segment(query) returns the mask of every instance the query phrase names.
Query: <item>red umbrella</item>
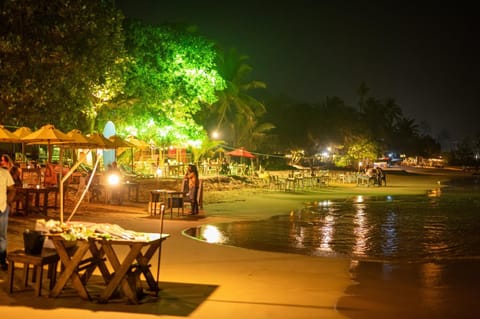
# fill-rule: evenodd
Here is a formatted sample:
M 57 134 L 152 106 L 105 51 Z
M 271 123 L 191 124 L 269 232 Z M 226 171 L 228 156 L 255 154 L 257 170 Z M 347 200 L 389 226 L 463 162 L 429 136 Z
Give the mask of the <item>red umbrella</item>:
M 248 158 L 255 158 L 255 156 L 251 153 L 249 151 L 245 150 L 246 149 L 242 147 L 237 149 L 236 149 L 232 151 L 226 153 L 226 155 L 241 157 Z

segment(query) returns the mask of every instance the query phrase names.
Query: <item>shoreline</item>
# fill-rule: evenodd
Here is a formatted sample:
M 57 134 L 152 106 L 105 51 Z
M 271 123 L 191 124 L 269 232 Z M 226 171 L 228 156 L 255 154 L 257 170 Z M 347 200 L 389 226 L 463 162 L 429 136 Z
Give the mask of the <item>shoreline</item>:
M 314 191 L 292 193 L 254 189 L 205 192 L 205 206 L 199 219 L 166 217 L 164 231 L 172 235 L 162 247 L 160 282 L 161 291 L 159 300 L 134 306 L 114 302 L 104 305 L 82 300 L 77 296 L 70 297 L 61 296 L 55 299 L 45 297 L 33 298 L 31 290 L 7 295 L 5 284 L 0 292 L 0 308 L 7 318 L 17 318 L 19 314 L 44 318 L 67 316 L 71 319 L 78 318 L 157 318 L 159 314 L 164 318 L 219 318 L 232 317 L 269 318 L 274 317 L 287 318 L 348 318 L 338 307 L 338 302 L 345 300 L 346 292 L 353 284 L 350 272 L 351 260 L 347 258 L 323 258 L 282 253 L 260 251 L 206 243 L 181 234 L 184 229 L 204 224 L 249 219 L 263 219 L 275 215 L 286 213 L 309 201 L 346 198 L 356 196 L 419 195 L 446 185 L 447 181 L 456 175 L 399 175 L 387 173 L 387 187 L 372 187 L 338 184 L 333 184 Z M 146 210 L 146 204 L 131 206 L 118 206 L 95 204 L 82 205 L 73 220 L 115 223 L 127 229 L 148 232 L 159 232 L 159 217 L 150 217 Z M 23 247 L 19 234 L 36 216 L 23 217 L 11 217 L 13 227 L 9 229 L 9 249 Z M 152 265 L 152 272 L 156 272 L 156 265 Z

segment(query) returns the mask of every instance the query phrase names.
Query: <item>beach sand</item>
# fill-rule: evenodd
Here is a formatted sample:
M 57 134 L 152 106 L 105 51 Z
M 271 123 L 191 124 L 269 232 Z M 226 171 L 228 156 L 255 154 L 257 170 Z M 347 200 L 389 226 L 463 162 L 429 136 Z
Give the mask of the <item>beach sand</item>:
M 303 202 L 350 197 L 359 195 L 372 196 L 403 194 L 423 194 L 444 184 L 452 174 L 408 174 L 388 175 L 388 187 L 359 187 L 354 185 L 334 184 L 314 191 L 296 192 L 282 192 L 262 189 L 225 186 L 226 190 L 221 190 L 218 185 L 211 189 L 205 188 L 204 207 L 199 218 L 166 218 L 163 231 L 172 235 L 163 245 L 161 257 L 159 298 L 149 297 L 141 305 L 128 305 L 121 301 L 115 301 L 105 304 L 82 300 L 73 291 L 66 291 L 55 299 L 44 296 L 34 298 L 32 290 L 16 292 L 11 295 L 7 293 L 5 272 L 1 272 L 0 309 L 3 318 L 31 317 L 38 318 L 156 318 L 160 316 L 164 318 L 287 318 L 368 318 L 368 309 L 382 309 L 381 305 L 370 305 L 367 300 L 351 298 L 356 286 L 350 271 L 352 265 L 349 259 L 316 257 L 259 251 L 205 243 L 182 235 L 182 230 L 202 224 L 248 219 L 263 219 L 301 207 Z M 82 204 L 72 220 L 102 223 L 114 223 L 128 229 L 146 232 L 159 232 L 160 222 L 158 216 L 152 217 L 147 212 L 147 202 L 140 203 L 126 203 L 122 206 L 99 204 Z M 9 230 L 9 250 L 23 247 L 22 233 L 24 229 L 32 228 L 37 216 L 11 216 Z M 152 272 L 156 275 L 156 256 L 152 260 Z M 145 201 L 145 194 L 140 197 Z M 51 217 L 58 218 L 58 213 Z

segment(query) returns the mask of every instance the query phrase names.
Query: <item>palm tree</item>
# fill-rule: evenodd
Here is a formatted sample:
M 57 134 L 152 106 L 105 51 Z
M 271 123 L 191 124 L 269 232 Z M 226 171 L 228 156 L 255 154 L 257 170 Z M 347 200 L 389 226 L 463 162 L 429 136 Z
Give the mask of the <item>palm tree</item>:
M 373 97 L 366 98 L 365 104 L 361 113 L 362 123 L 364 126 L 365 132 L 369 132 L 371 138 L 377 142 L 379 146 L 384 147 L 390 145 L 395 135 L 395 127 L 397 123 L 402 117 L 402 110 L 397 104 L 394 99 L 389 98 L 385 100 L 381 100 Z
M 401 118 L 401 119 L 397 121 L 395 131 L 395 138 L 392 142 L 391 146 L 401 152 L 412 152 L 414 149 L 417 142 L 419 138 L 419 129 L 417 124 L 414 119 L 405 118 Z
M 367 95 L 370 91 L 370 89 L 366 84 L 365 82 L 362 82 L 357 90 L 357 92 L 359 99 L 358 103 L 359 105 L 359 110 L 362 112 L 365 106 L 365 101 L 367 97 Z
M 258 81 L 251 81 L 247 79 L 252 70 L 251 66 L 246 63 L 248 56 L 239 54 L 234 48 L 226 52 L 219 52 L 218 57 L 217 64 L 219 72 L 226 82 L 226 88 L 222 91 L 218 92 L 218 101 L 207 109 L 208 114 L 203 114 L 204 120 L 208 123 L 214 123 L 216 130 L 221 131 L 224 137 L 225 141 L 235 147 L 243 146 L 247 147 L 246 143 L 252 140 L 252 136 L 256 133 L 263 133 L 272 126 L 267 124 L 259 125 L 258 120 L 266 111 L 265 105 L 249 94 L 251 90 L 266 87 L 265 83 Z

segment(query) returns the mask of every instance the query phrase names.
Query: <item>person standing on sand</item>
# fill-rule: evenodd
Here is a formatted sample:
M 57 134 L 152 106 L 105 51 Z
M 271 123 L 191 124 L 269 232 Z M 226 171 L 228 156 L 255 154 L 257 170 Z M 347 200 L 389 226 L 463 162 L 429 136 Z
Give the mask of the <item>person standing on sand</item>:
M 187 168 L 187 172 L 184 178 L 188 179 L 189 191 L 189 197 L 191 204 L 192 210 L 191 215 L 196 215 L 199 213 L 199 209 L 198 205 L 197 196 L 199 188 L 199 180 L 198 171 L 196 166 L 192 164 L 189 164 Z
M 7 160 L 3 155 L 1 159 L 0 180 L 0 270 L 7 270 L 8 267 L 6 259 L 7 251 L 7 239 L 8 221 L 8 217 L 10 209 L 10 203 L 12 203 L 15 197 L 15 184 L 13 179 L 8 169 L 8 164 Z

